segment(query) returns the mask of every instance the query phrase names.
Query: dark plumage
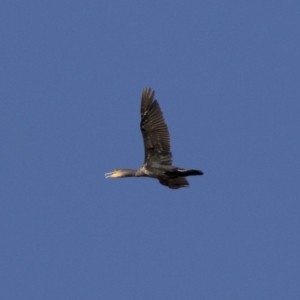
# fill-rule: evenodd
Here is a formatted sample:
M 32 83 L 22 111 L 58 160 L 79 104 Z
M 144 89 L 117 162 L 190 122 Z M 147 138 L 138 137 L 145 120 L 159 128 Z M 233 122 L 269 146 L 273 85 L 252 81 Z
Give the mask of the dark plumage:
M 203 172 L 199 170 L 188 169 L 184 169 L 172 166 L 172 154 L 170 150 L 170 138 L 167 126 L 164 121 L 163 115 L 158 103 L 154 98 L 155 92 L 149 88 L 143 89 L 141 107 L 141 120 L 140 127 L 142 134 L 144 143 L 145 155 L 144 164 L 139 170 L 125 169 L 118 169 L 110 173 L 105 174 L 106 178 L 138 177 L 149 177 L 158 179 L 161 184 L 173 189 L 189 186 L 186 176 L 203 175 Z

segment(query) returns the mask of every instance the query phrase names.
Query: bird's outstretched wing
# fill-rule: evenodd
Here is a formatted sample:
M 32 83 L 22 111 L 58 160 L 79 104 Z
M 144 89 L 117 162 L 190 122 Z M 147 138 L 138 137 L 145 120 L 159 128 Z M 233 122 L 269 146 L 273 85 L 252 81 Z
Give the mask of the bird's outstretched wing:
M 140 126 L 143 137 L 144 142 L 145 154 L 145 164 L 154 164 L 172 165 L 172 154 L 170 151 L 170 139 L 168 129 L 166 124 L 165 124 L 163 115 L 158 103 L 154 98 L 155 92 L 149 88 L 144 89 L 142 94 L 141 111 L 141 121 Z
M 173 178 L 159 179 L 159 181 L 162 185 L 167 186 L 172 189 L 176 189 L 184 187 L 188 187 L 189 185 L 189 184 L 186 178 L 182 177 L 177 177 L 179 178 Z

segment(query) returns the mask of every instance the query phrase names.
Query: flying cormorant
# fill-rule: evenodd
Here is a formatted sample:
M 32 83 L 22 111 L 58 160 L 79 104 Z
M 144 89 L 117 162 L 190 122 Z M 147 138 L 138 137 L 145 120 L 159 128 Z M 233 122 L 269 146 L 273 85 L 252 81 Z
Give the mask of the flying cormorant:
M 189 184 L 185 176 L 203 175 L 202 170 L 186 169 L 172 166 L 172 154 L 170 150 L 170 139 L 167 125 L 165 124 L 163 115 L 159 105 L 156 99 L 154 100 L 155 92 L 149 88 L 145 88 L 142 93 L 141 110 L 141 120 L 140 127 L 142 134 L 144 143 L 145 155 L 144 163 L 139 170 L 125 169 L 116 169 L 115 171 L 105 174 L 106 179 L 107 178 L 138 177 L 149 177 L 158 179 L 161 184 L 167 186 L 172 189 L 177 189 L 183 187 L 187 187 Z

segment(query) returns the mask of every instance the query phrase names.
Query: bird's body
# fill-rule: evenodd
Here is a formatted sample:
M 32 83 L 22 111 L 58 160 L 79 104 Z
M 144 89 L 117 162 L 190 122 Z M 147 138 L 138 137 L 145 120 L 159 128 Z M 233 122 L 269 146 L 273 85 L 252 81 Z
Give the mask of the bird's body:
M 150 88 L 143 89 L 141 108 L 141 120 L 140 127 L 143 137 L 145 152 L 145 158 L 143 166 L 139 170 L 125 169 L 118 169 L 110 173 L 105 174 L 106 178 L 139 177 L 148 177 L 158 179 L 161 184 L 173 189 L 175 189 L 188 186 L 189 184 L 185 177 L 188 176 L 199 175 L 203 175 L 203 172 L 199 170 L 185 169 L 172 166 L 172 154 L 170 150 L 170 139 L 167 126 L 164 121 L 163 115 L 156 99 L 154 101 L 154 91 L 151 92 Z

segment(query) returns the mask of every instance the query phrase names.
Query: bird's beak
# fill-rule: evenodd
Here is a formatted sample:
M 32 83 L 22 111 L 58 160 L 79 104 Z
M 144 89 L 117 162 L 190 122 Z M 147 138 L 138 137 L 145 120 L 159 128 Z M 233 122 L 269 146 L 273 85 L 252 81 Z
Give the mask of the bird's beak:
M 116 178 L 117 177 L 117 173 L 114 171 L 112 172 L 110 172 L 105 174 L 105 178 Z

